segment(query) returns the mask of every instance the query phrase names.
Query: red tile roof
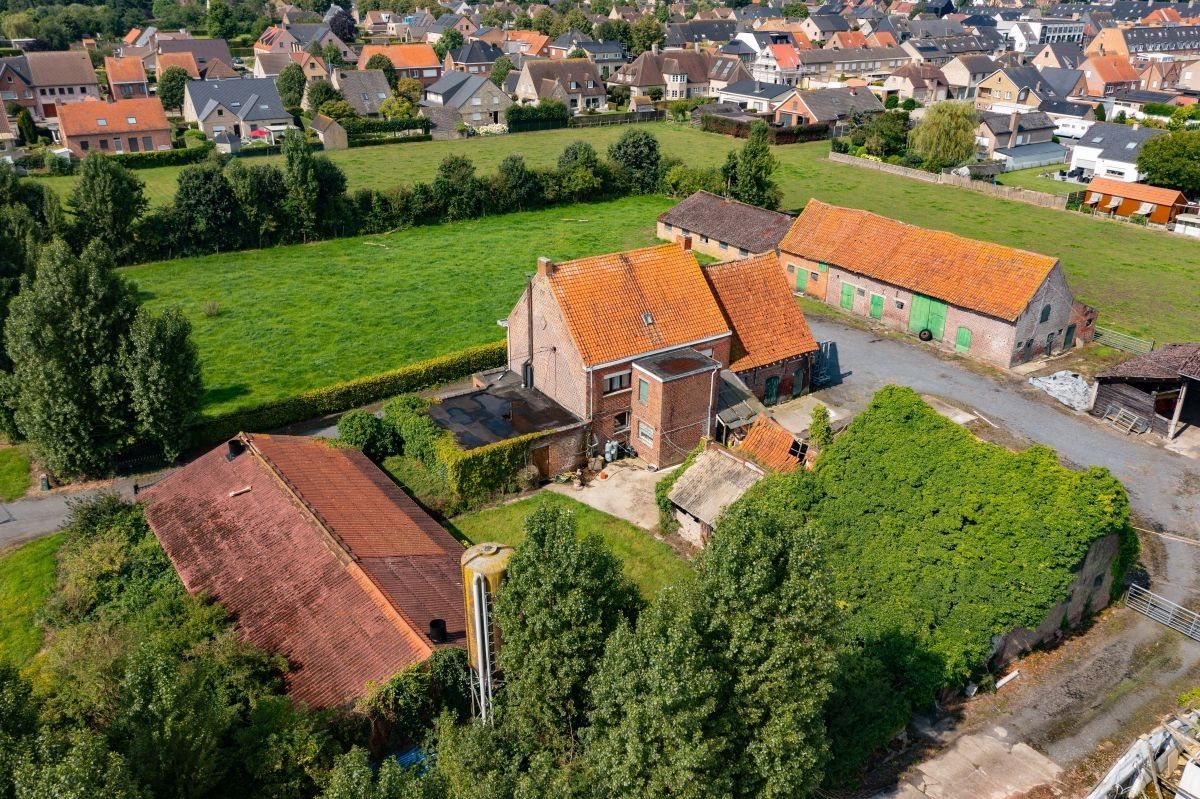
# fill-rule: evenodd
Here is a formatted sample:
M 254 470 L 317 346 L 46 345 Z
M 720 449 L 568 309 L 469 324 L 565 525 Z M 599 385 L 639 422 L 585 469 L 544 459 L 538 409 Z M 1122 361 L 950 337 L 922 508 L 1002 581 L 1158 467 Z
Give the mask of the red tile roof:
M 704 267 L 704 273 L 734 334 L 730 368 L 736 373 L 790 359 L 817 350 L 818 346 L 796 301 L 775 253 L 771 252 L 739 260 L 709 264 Z
M 110 84 L 135 83 L 145 83 L 147 79 L 141 58 L 121 58 L 105 57 L 105 72 Z
M 369 44 L 364 46 L 358 60 L 358 69 L 365 69 L 368 61 L 375 55 L 381 54 L 387 57 L 396 69 L 433 68 L 437 67 L 441 64 L 432 46 L 426 43 L 411 43 L 409 44 L 377 45 Z
M 707 284 L 694 254 L 677 244 L 665 244 L 630 251 L 584 258 L 555 265 L 546 278 L 561 307 L 571 336 L 586 366 L 593 366 L 727 335 L 731 331 Z
M 99 100 L 65 104 L 58 107 L 58 122 L 63 135 L 69 137 L 82 135 L 140 133 L 169 130 L 169 123 L 159 98 L 133 98 L 108 104 Z
M 791 453 L 793 445 L 797 442 L 795 436 L 766 414 L 760 414 L 747 432 L 745 437 L 738 445 L 736 451 L 740 454 L 747 455 L 764 467 L 773 471 L 786 473 L 794 470 L 799 463 L 799 458 Z
M 199 68 L 192 52 L 182 51 L 183 52 L 161 53 L 157 54 L 156 73 L 159 77 L 169 68 L 173 66 L 181 67 L 194 79 L 199 79 L 200 75 Z
M 362 454 L 301 436 L 244 436 L 248 449 L 230 462 L 222 445 L 145 491 L 147 519 L 190 593 L 203 592 L 220 602 L 236 619 L 239 631 L 256 646 L 287 657 L 292 667 L 286 678 L 291 695 L 315 707 L 343 706 L 361 695 L 367 682 L 382 682 L 410 664 L 426 659 L 436 645 L 427 637 L 430 619 L 443 618 L 453 641 L 462 639 L 464 620 L 459 560 L 463 548 Z
M 780 69 L 795 69 L 799 68 L 800 64 L 798 53 L 796 49 L 789 44 L 771 44 L 769 48 Z
M 781 250 L 813 261 L 829 264 L 961 307 L 1012 322 L 1020 316 L 1058 261 L 1052 257 L 997 244 L 965 238 L 946 232 L 921 228 L 861 210 L 837 207 L 812 199 L 779 245 Z
M 1137 183 L 1133 183 L 1101 177 L 1096 177 L 1087 185 L 1088 192 L 1113 197 L 1119 197 L 1159 205 L 1170 206 L 1186 204 L 1187 200 L 1181 191 Z

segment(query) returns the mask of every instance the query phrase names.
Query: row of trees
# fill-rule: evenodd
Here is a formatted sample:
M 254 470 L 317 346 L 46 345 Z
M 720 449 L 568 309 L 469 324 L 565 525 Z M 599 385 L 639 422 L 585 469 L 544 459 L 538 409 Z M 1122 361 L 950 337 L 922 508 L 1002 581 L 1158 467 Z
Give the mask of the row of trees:
M 843 152 L 848 151 L 935 172 L 965 164 L 973 160 L 977 150 L 975 136 L 978 125 L 978 114 L 970 103 L 946 101 L 931 105 L 917 124 L 912 126 L 907 109 L 893 108 L 877 115 L 854 115 L 848 138 L 834 141 L 833 150 Z

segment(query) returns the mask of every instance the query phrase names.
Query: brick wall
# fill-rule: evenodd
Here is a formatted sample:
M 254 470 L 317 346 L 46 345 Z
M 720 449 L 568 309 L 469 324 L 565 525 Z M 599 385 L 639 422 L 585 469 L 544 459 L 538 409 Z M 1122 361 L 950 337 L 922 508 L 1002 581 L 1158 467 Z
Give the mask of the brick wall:
M 663 383 L 645 371 L 635 368 L 633 375 L 633 400 L 631 426 L 632 445 L 639 456 L 655 467 L 660 468 L 680 463 L 690 450 L 695 448 L 703 436 L 710 434 L 711 414 L 715 412 L 718 381 L 715 377 L 715 371 L 708 371 Z M 639 378 L 648 384 L 647 401 L 644 405 L 638 400 Z M 639 434 L 641 423 L 652 429 L 651 441 L 646 442 Z
M 588 419 L 585 370 L 581 359 L 573 343 L 556 300 L 552 297 L 547 281 L 540 275 L 532 280 L 533 297 L 534 386 L 581 419 Z M 526 290 L 508 316 L 508 367 L 519 374 L 528 354 L 528 339 L 527 294 Z
M 764 397 L 767 381 L 774 377 L 779 379 L 777 394 L 778 402 L 806 392 L 809 387 L 811 376 L 811 358 L 807 354 L 799 357 L 763 367 L 742 371 L 736 373 L 761 401 Z
M 729 244 L 723 249 L 721 240 L 706 237 L 695 231 L 688 231 L 687 235 L 691 237 L 691 249 L 722 261 L 746 257 L 751 254 Z M 673 242 L 679 241 L 685 234 L 683 229 L 676 226 L 669 227 L 662 222 L 657 222 L 657 238 Z

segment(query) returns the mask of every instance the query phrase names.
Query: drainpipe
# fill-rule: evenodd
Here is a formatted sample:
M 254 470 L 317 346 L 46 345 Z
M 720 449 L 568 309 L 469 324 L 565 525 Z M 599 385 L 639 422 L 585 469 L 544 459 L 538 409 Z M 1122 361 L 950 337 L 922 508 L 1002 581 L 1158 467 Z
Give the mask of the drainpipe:
M 522 367 L 522 388 L 531 388 L 533 383 L 533 284 L 533 279 L 531 276 L 527 281 L 527 357 Z

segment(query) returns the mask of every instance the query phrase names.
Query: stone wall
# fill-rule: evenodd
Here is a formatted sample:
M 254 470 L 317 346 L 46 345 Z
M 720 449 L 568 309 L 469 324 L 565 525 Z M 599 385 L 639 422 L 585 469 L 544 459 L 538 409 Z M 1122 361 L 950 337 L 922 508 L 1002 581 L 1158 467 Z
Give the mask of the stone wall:
M 888 173 L 929 183 L 945 184 L 1005 199 L 1048 208 L 1066 209 L 1067 197 L 1032 191 L 1017 187 L 998 185 L 946 173 L 937 174 L 892 164 L 885 163 L 839 153 L 830 152 L 828 158 L 835 162 Z

